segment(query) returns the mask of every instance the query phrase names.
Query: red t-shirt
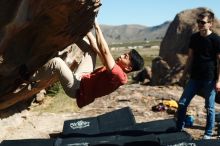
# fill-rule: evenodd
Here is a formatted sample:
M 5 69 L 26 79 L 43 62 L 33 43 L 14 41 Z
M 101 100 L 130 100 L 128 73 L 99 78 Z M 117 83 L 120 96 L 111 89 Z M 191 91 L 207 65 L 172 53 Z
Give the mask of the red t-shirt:
M 101 67 L 93 71 L 92 73 L 84 75 L 81 80 L 80 87 L 80 88 L 77 94 L 77 105 L 80 107 L 82 107 L 89 104 L 89 103 L 93 102 L 95 98 L 103 96 L 108 94 L 112 92 L 118 88 L 120 86 L 126 83 L 127 83 L 127 76 L 121 68 L 116 64 L 115 64 L 112 70 L 110 71 L 105 68 L 107 67 Z

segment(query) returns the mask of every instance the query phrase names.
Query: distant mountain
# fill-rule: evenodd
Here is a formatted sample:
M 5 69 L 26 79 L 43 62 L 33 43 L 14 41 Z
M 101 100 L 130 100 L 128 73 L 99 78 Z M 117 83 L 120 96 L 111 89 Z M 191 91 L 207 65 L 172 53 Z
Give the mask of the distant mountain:
M 157 26 L 149 27 L 141 25 L 121 25 L 117 26 L 105 25 L 101 25 L 102 30 L 105 37 L 108 43 L 113 44 L 113 43 L 117 43 L 133 41 L 138 41 L 151 40 L 155 40 L 163 38 L 171 22 L 167 21 L 162 24 Z

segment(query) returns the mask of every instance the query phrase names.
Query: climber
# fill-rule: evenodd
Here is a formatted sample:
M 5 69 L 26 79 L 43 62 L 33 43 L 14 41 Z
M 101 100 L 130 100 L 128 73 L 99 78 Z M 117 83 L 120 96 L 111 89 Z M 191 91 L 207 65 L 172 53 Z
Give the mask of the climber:
M 96 39 L 91 32 L 86 35 L 89 41 L 89 45 L 84 41 L 76 43 L 79 47 L 84 53 L 84 56 L 81 62 L 75 72 L 73 74 L 70 69 L 61 58 L 57 57 L 51 59 L 42 67 L 33 74 L 28 80 L 33 81 L 41 80 L 50 78 L 51 75 L 56 75 L 58 78 L 66 94 L 71 97 L 76 99 L 77 104 L 80 108 L 93 102 L 97 98 L 108 94 L 112 92 L 122 85 L 127 83 L 127 77 L 126 73 L 133 71 L 139 70 L 143 67 L 144 63 L 143 59 L 138 52 L 134 49 L 122 55 L 115 60 L 114 60 L 99 25 L 95 21 L 94 26 L 96 35 Z M 99 56 L 104 66 L 95 69 L 96 59 L 97 54 Z

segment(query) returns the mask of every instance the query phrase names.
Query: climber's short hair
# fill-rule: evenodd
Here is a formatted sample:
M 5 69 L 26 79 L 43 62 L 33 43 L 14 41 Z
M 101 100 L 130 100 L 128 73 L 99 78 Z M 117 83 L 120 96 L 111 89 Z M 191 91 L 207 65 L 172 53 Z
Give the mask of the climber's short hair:
M 132 71 L 136 71 L 142 69 L 144 65 L 144 59 L 142 57 L 136 50 L 132 49 L 129 54 L 130 54 L 132 67 Z

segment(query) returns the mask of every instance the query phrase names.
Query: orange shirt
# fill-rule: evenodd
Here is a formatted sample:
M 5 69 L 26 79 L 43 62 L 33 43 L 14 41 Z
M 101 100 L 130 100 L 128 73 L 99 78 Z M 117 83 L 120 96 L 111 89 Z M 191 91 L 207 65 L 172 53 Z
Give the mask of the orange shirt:
M 89 104 L 89 103 L 93 102 L 95 98 L 103 96 L 108 94 L 112 92 L 118 88 L 120 86 L 126 83 L 127 83 L 127 76 L 121 68 L 120 68 L 116 63 L 111 71 L 107 70 L 105 66 L 103 67 L 101 67 L 93 71 L 92 73 L 84 75 L 81 80 L 79 92 L 77 94 L 77 103 L 79 107 L 82 107 Z

